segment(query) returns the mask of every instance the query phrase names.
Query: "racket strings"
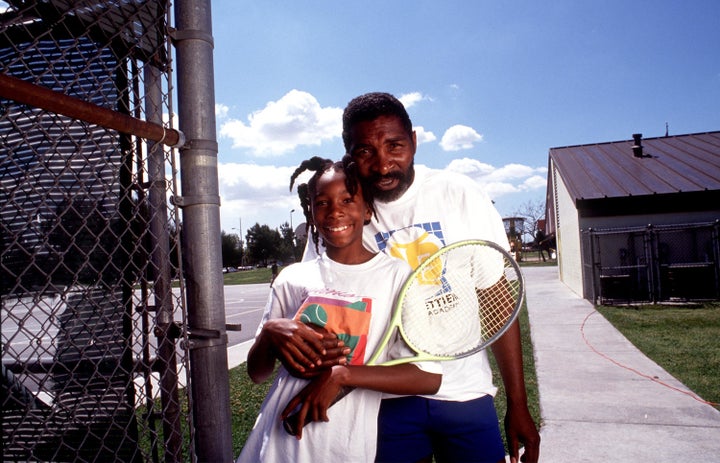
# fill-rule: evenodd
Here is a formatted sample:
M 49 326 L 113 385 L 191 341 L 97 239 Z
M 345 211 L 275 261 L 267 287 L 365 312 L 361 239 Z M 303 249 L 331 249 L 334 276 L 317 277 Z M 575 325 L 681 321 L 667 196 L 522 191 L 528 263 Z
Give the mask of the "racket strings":
M 508 320 L 513 316 L 519 292 L 518 275 L 514 268 L 501 253 L 494 249 L 483 249 L 479 257 L 477 248 L 456 248 L 436 258 L 437 262 L 428 263 L 422 277 L 407 287 L 404 301 L 401 328 L 403 335 L 414 348 L 436 356 L 447 357 L 459 357 L 481 350 L 493 338 L 506 328 Z
M 508 320 L 512 317 L 518 298 L 518 288 L 517 279 L 513 280 L 508 280 L 507 273 L 496 285 L 484 290 L 477 289 L 477 293 L 479 305 L 479 315 L 481 320 L 483 320 L 483 340 L 487 341 L 498 334 L 507 324 Z
M 435 272 L 434 278 L 430 278 L 430 272 L 425 272 L 423 281 L 417 281 L 407 290 L 403 306 L 402 328 L 405 339 L 417 349 L 435 356 L 458 356 L 471 350 L 478 344 L 480 331 L 479 326 L 474 327 L 467 320 L 476 320 L 477 300 L 473 291 L 472 295 L 473 303 L 469 304 L 470 298 L 461 285 L 455 284 L 453 275 L 447 272 L 441 273 Z M 429 265 L 437 269 L 444 269 L 442 265 Z

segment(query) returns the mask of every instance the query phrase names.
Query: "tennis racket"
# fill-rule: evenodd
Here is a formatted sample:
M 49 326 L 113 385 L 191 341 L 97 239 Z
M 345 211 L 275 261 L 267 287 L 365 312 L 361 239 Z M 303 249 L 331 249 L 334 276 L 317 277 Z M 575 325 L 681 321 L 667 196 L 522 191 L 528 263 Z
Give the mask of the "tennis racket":
M 486 348 L 502 336 L 517 317 L 524 297 L 524 282 L 518 265 L 508 252 L 493 242 L 482 240 L 465 240 L 443 247 L 424 261 L 413 271 L 404 284 L 397 299 L 390 322 L 378 346 L 366 364 L 375 365 L 395 335 L 399 334 L 415 355 L 382 362 L 378 365 L 393 365 L 421 361 L 447 361 L 469 356 Z M 283 420 L 283 426 L 289 434 L 296 435 L 300 425 L 296 413 Z M 346 388 L 333 400 L 334 405 L 354 388 Z

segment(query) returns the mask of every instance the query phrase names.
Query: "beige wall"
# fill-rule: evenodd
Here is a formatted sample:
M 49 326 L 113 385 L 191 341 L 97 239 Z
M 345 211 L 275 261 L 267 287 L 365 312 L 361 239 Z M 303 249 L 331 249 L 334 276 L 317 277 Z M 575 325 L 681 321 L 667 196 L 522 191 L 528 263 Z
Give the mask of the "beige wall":
M 572 291 L 582 297 L 583 291 L 582 268 L 578 212 L 572 199 L 561 178 L 554 170 L 554 165 L 551 165 L 553 175 L 551 177 L 555 183 L 553 190 L 556 196 L 556 215 L 555 220 L 557 228 L 556 234 L 559 277 Z

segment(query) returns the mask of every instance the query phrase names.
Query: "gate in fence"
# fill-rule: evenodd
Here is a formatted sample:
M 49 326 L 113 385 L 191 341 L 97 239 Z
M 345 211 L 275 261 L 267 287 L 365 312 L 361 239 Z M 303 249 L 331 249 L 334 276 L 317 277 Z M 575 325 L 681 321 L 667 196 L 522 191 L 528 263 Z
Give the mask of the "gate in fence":
M 169 36 L 176 32 L 184 47 L 206 49 L 209 31 L 198 31 L 196 25 L 210 20 L 186 15 L 209 13 L 209 1 L 179 1 L 175 7 L 176 25 L 171 28 L 170 2 L 146 0 L 71 1 L 61 0 L 8 0 L 0 3 L 0 286 L 2 310 L 2 431 L 3 461 L 189 461 L 223 459 L 230 453 L 228 433 L 203 425 L 202 391 L 195 391 L 191 363 L 195 348 L 214 347 L 224 354 L 224 318 L 195 312 L 186 299 L 185 275 L 201 283 L 209 277 L 197 271 L 196 255 L 213 256 L 215 249 L 189 249 L 180 242 L 196 242 L 181 229 L 198 230 L 193 213 L 179 213 L 184 203 L 178 181 L 183 156 L 193 158 L 182 131 L 173 128 L 173 47 L 180 48 Z M 192 105 L 200 97 L 179 89 L 179 105 Z M 222 435 L 223 444 L 201 442 L 203 433 Z M 222 354 L 215 362 L 198 362 L 197 373 L 207 377 L 203 364 L 223 364 Z M 184 61 L 182 72 L 197 72 L 197 61 Z M 198 138 L 197 130 L 214 131 L 214 126 L 189 129 L 186 136 Z M 219 235 L 219 220 L 216 229 L 210 224 L 202 231 Z M 207 419 L 228 426 L 224 418 L 210 415 Z M 203 291 L 190 289 L 195 299 L 202 301 Z M 192 33 L 182 34 L 189 22 L 195 25 Z M 210 372 L 222 384 L 223 372 Z M 217 208 L 212 202 L 198 207 Z M 218 397 L 209 393 L 217 408 Z M 215 325 L 202 326 L 207 318 Z M 185 169 L 192 175 L 192 162 Z
M 599 304 L 638 302 L 697 301 L 720 299 L 720 225 L 717 221 L 713 223 L 702 223 L 607 229 L 591 229 L 582 231 L 582 247 L 584 267 L 584 285 L 586 297 Z

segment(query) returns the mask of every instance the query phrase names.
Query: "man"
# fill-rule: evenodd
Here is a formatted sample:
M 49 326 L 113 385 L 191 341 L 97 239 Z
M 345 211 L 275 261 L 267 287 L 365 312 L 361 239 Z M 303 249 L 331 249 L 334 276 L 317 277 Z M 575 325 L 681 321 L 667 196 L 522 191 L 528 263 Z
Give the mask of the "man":
M 487 239 L 507 247 L 508 242 L 501 218 L 487 196 L 468 177 L 447 172 L 415 168 L 416 135 L 404 106 L 394 97 L 386 93 L 371 93 L 352 99 L 343 113 L 343 139 L 346 151 L 356 163 L 360 177 L 374 195 L 377 217 L 364 229 L 364 242 L 368 247 L 406 260 L 413 268 L 440 247 L 465 239 Z M 495 393 L 486 352 L 444 363 L 442 386 L 436 395 L 424 397 L 418 396 L 383 399 L 379 420 L 378 461 L 430 461 L 433 454 L 437 461 L 504 461 L 504 453 L 492 397 Z M 524 462 L 538 461 L 540 436 L 528 410 L 522 363 L 519 326 L 517 322 L 492 347 L 506 391 L 508 404 L 505 425 L 511 461 L 518 461 L 519 445 L 525 445 Z

